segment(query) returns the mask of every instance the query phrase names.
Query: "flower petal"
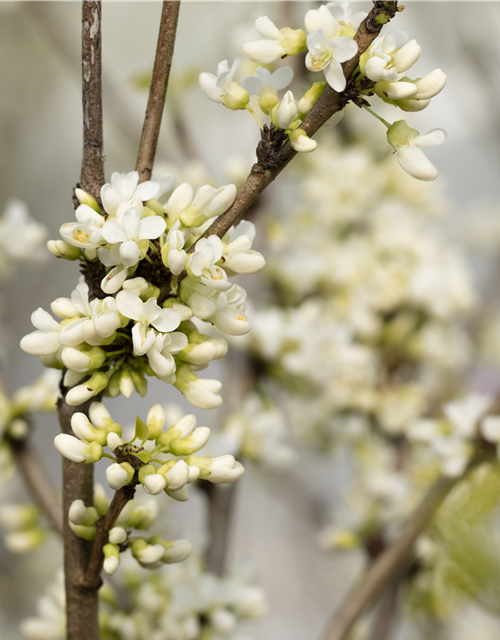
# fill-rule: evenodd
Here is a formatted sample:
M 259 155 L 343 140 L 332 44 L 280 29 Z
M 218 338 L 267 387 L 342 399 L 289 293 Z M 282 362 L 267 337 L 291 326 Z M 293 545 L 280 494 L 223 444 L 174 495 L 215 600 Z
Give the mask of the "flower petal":
M 346 79 L 341 64 L 335 60 L 332 60 L 330 64 L 324 69 L 325 77 L 328 83 L 334 90 L 338 92 L 342 92 L 345 88 L 346 84 Z
M 118 311 L 124 316 L 137 321 L 142 321 L 143 317 L 143 311 L 144 305 L 139 296 L 128 291 L 122 291 L 116 296 L 116 300 Z
M 436 179 L 438 175 L 437 169 L 432 164 L 421 150 L 417 147 L 411 145 L 399 148 L 398 147 L 397 153 L 399 162 L 401 166 L 408 174 L 417 179 L 425 181 L 432 181 Z
M 150 239 L 150 240 L 158 238 L 166 229 L 166 223 L 165 219 L 160 216 L 149 216 L 140 221 L 139 225 L 139 229 L 137 238 L 140 240 L 145 239 Z

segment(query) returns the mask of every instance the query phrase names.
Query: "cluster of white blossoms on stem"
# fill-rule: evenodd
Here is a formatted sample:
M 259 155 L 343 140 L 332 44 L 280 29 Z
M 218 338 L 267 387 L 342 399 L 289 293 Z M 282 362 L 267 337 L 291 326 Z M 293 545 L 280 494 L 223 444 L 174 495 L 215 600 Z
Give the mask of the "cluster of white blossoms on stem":
M 105 456 L 114 462 L 106 469 L 106 477 L 109 487 L 116 491 L 128 485 L 135 486 L 141 484 L 148 495 L 157 495 L 163 492 L 180 503 L 190 499 L 186 486 L 200 479 L 219 484 L 232 482 L 240 478 L 244 472 L 243 466 L 231 454 L 215 457 L 195 455 L 206 445 L 210 437 L 210 429 L 206 427 L 197 427 L 195 415 L 184 416 L 164 432 L 165 413 L 161 405 L 157 404 L 148 413 L 145 423 L 137 416 L 135 432 L 129 441 L 122 440 L 123 428 L 111 418 L 103 403 L 95 402 L 90 405 L 89 417 L 80 412 L 74 413 L 71 419 L 71 428 L 75 435 L 59 434 L 54 439 L 55 446 L 62 455 L 76 463 L 95 463 Z M 191 550 L 191 545 L 186 541 L 164 544 L 160 539 L 152 538 L 129 540 L 133 555 L 143 565 L 156 564 L 160 559 L 164 562 L 175 562 L 183 560 Z M 90 540 L 95 538 L 97 518 L 102 514 L 98 508 L 85 506 L 82 501 L 76 501 L 70 510 L 69 517 L 71 527 L 77 536 Z M 105 561 L 104 568 L 107 573 L 114 573 L 119 563 L 119 553 L 128 539 L 128 533 L 111 530 L 109 544 L 104 547 Z M 106 446 L 111 453 L 104 452 Z
M 403 31 L 379 35 L 359 57 L 359 63 L 347 77 L 342 64 L 354 58 L 358 53 L 357 31 L 367 14 L 363 12 L 351 13 L 351 5 L 330 3 L 308 11 L 304 19 L 305 32 L 301 29 L 294 30 L 288 27 L 280 29 L 266 16 L 259 17 L 254 26 L 263 39 L 245 43 L 242 48 L 244 54 L 254 62 L 268 65 L 288 56 L 296 56 L 308 48 L 304 63 L 310 72 L 324 72 L 325 81 L 315 82 L 298 101 L 289 90 L 280 101 L 277 92 L 288 86 L 294 76 L 291 68 L 281 67 L 273 72 L 263 67 L 258 67 L 253 76 L 237 79 L 238 59 L 229 67 L 227 61 L 220 62 L 216 76 L 203 71 L 199 78 L 200 86 L 209 98 L 233 110 L 245 109 L 251 112 L 261 129 L 265 131 L 258 116 L 251 105 L 251 96 L 258 95 L 258 108 L 268 116 L 274 128 L 284 130 L 285 136 L 274 143 L 278 146 L 288 140 L 292 148 L 299 152 L 312 152 L 317 146 L 317 142 L 310 139 L 301 124 L 312 109 L 327 86 L 340 93 L 349 88 L 349 99 L 370 111 L 366 97 L 375 94 L 388 103 L 405 111 L 414 112 L 424 109 L 446 84 L 446 75 L 439 68 L 422 78 L 411 79 L 406 74 L 420 56 L 422 48 Z M 447 132 L 438 128 L 422 136 L 402 120 L 390 124 L 375 114 L 388 128 L 388 142 L 394 148 L 402 168 L 414 178 L 427 181 L 437 178 L 437 171 L 421 150 L 443 144 Z
M 201 558 L 194 556 L 183 564 L 165 567 L 161 574 L 151 574 L 124 558 L 124 577 L 113 582 L 106 581 L 99 591 L 100 609 L 99 623 L 101 640 L 134 640 L 165 637 L 174 640 L 196 640 L 202 637 L 208 640 L 236 640 L 242 637 L 240 628 L 248 621 L 261 618 L 269 609 L 263 592 L 240 570 L 234 570 L 222 578 L 205 570 Z M 25 619 L 21 625 L 21 632 L 30 640 L 62 640 L 65 636 L 66 617 L 63 577 L 61 572 L 49 586 L 37 605 L 37 615 Z M 132 608 L 123 606 L 121 595 L 135 604 Z
M 251 248 L 256 231 L 252 223 L 242 221 L 221 239 L 215 236 L 200 238 L 213 219 L 223 213 L 235 200 L 236 186 L 228 185 L 219 188 L 203 185 L 196 191 L 187 183 L 177 186 L 163 206 L 156 198 L 173 188 L 175 180 L 173 174 L 163 174 L 156 180 L 138 183 L 138 172 L 115 174 L 101 190 L 104 213 L 93 198 L 77 188 L 76 193 L 81 203 L 76 212 L 77 222 L 61 225 L 62 240 L 49 242 L 49 249 L 58 257 L 81 260 L 83 278 L 69 298 L 57 298 L 50 307 L 59 321 L 41 308 L 33 313 L 32 322 L 37 330 L 23 338 L 20 346 L 28 353 L 40 356 L 45 366 L 66 370 L 64 385 L 70 389 L 65 400 L 71 405 L 78 405 L 101 393 L 130 396 L 134 388 L 143 396 L 147 392 L 146 376 L 154 376 L 177 387 L 191 403 L 200 408 L 214 408 L 221 403 L 219 381 L 199 378 L 194 372 L 226 354 L 227 344 L 223 338 L 212 338 L 199 332 L 195 323 L 196 318 L 213 323 L 221 332 L 231 335 L 245 334 L 250 327 L 245 311 L 246 292 L 228 279 L 232 274 L 252 274 L 263 268 L 265 261 L 262 255 Z

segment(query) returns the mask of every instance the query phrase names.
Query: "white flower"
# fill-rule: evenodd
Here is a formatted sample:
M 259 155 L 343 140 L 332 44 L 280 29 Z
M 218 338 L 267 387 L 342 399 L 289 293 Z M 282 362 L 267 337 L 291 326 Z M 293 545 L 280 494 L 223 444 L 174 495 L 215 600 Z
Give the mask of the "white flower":
M 188 185 L 189 189 L 180 184 L 180 187 L 184 187 L 179 197 L 175 198 L 174 202 L 178 205 L 182 202 L 184 206 L 179 212 L 178 216 L 181 223 L 186 227 L 198 227 L 204 224 L 208 220 L 225 212 L 235 200 L 237 190 L 235 184 L 229 184 L 216 189 L 208 185 L 203 185 L 199 187 L 193 197 L 192 193 L 192 188 Z M 170 213 L 170 199 L 166 206 Z
M 471 394 L 461 400 L 449 403 L 443 406 L 443 411 L 445 415 L 455 428 L 458 434 L 464 438 L 472 438 L 475 434 L 478 421 L 492 405 L 493 399 L 489 396 L 478 394 Z
M 185 364 L 177 368 L 175 385 L 184 395 L 189 402 L 195 406 L 202 409 L 209 409 L 219 407 L 222 403 L 222 398 L 218 393 L 222 385 L 220 381 L 213 379 L 199 379 Z
M 252 95 L 259 95 L 259 105 L 263 112 L 269 115 L 272 109 L 279 101 L 277 92 L 287 86 L 291 81 L 293 77 L 293 70 L 289 67 L 281 67 L 272 73 L 267 69 L 263 67 L 258 67 L 255 71 L 253 76 L 249 76 L 241 79 L 240 84 Z
M 228 108 L 233 110 L 244 109 L 249 101 L 249 94 L 247 90 L 243 88 L 239 82 L 234 80 L 235 75 L 240 62 L 240 59 L 235 59 L 230 69 L 226 60 L 219 63 L 216 76 L 206 72 L 202 72 L 199 77 L 199 82 L 202 89 L 209 99 L 217 103 L 221 103 Z
M 431 181 L 436 179 L 438 174 L 436 169 L 423 153 L 422 149 L 430 148 L 441 145 L 446 139 L 447 135 L 446 131 L 442 129 L 435 129 L 430 131 L 424 135 L 420 135 L 418 131 L 409 127 L 404 120 L 394 122 L 388 129 L 387 138 L 389 143 L 396 151 L 400 165 L 408 174 L 417 179 L 425 181 Z
M 246 293 L 243 288 L 235 284 L 225 293 L 220 293 L 217 300 L 217 312 L 209 319 L 219 330 L 230 335 L 242 335 L 246 333 L 250 330 L 250 324 L 244 311 L 245 307 Z
M 226 272 L 215 264 L 221 260 L 223 249 L 222 241 L 217 236 L 213 235 L 208 238 L 203 238 L 197 242 L 195 252 L 190 256 L 189 265 L 190 272 L 195 276 L 200 278 L 203 284 L 219 291 L 226 291 L 232 286 L 228 281 Z
M 169 268 L 174 275 L 178 275 L 181 273 L 185 266 L 187 258 L 187 252 L 183 249 L 185 242 L 185 238 L 182 232 L 178 230 L 173 230 L 172 227 L 167 236 L 168 247 L 167 262 Z
M 164 490 L 167 483 L 164 477 L 160 474 L 150 474 L 145 476 L 143 486 L 147 493 L 151 495 L 158 495 Z
M 159 378 L 164 378 L 169 376 L 175 372 L 176 366 L 173 356 L 183 350 L 188 345 L 188 340 L 185 334 L 181 332 L 174 332 L 167 334 L 158 334 L 152 346 L 147 352 L 147 356 L 152 369 L 156 373 Z
M 118 207 L 124 203 L 137 199 L 141 201 L 145 201 L 155 197 L 160 190 L 160 185 L 158 182 L 146 181 L 139 184 L 139 175 L 137 171 L 121 174 L 115 171 L 111 177 L 111 183 L 106 183 L 101 189 L 101 198 L 104 208 L 109 215 L 114 216 L 116 215 Z M 172 180 L 169 180 L 167 174 L 164 187 L 169 185 Z
M 104 217 L 89 206 L 85 204 L 78 206 L 75 212 L 77 223 L 65 223 L 60 228 L 60 233 L 62 237 L 68 244 L 85 249 L 93 249 L 97 248 L 102 238 L 102 228 L 105 222 Z
M 124 486 L 129 483 L 129 475 L 126 470 L 117 463 L 114 463 L 106 469 L 106 479 L 109 487 L 114 490 L 118 490 Z
M 330 3 L 326 5 L 327 9 L 331 12 L 334 18 L 340 23 L 344 23 L 345 26 L 352 31 L 347 33 L 343 33 L 343 35 L 349 35 L 354 36 L 361 22 L 367 16 L 367 12 L 361 11 L 354 13 L 351 12 L 352 4 L 348 2 L 338 4 L 336 3 Z
M 317 142 L 308 137 L 304 130 L 300 129 L 296 129 L 290 134 L 289 138 L 291 147 L 296 151 L 300 153 L 307 153 L 311 152 L 315 150 L 317 146 Z
M 119 312 L 126 317 L 136 321 L 132 331 L 133 345 L 135 355 L 140 356 L 145 354 L 150 350 L 154 343 L 156 338 L 155 332 L 151 329 L 149 329 L 150 325 L 162 332 L 170 332 L 175 330 L 180 323 L 181 319 L 179 314 L 172 309 L 162 309 L 157 303 L 156 298 L 151 298 L 144 303 L 138 296 L 128 291 L 121 291 L 117 296 L 116 300 Z
M 351 59 L 357 53 L 358 47 L 356 41 L 348 37 L 342 36 L 329 35 L 332 31 L 328 30 L 328 36 L 325 32 L 326 24 L 324 28 L 318 29 L 310 32 L 307 38 L 307 44 L 309 51 L 306 57 L 306 65 L 309 70 L 315 72 L 324 70 L 325 78 L 330 86 L 336 91 L 340 92 L 344 90 L 346 85 L 346 79 L 342 68 L 341 63 Z
M 58 434 L 54 439 L 55 448 L 66 458 L 74 462 L 97 462 L 102 456 L 102 448 L 97 442 L 89 443 L 85 443 L 70 435 L 66 434 Z
M 38 330 L 23 337 L 20 343 L 21 348 L 27 353 L 40 356 L 45 355 L 50 355 L 55 353 L 60 349 L 59 338 L 59 334 L 61 330 L 60 324 L 50 316 L 50 314 L 39 307 L 31 316 L 32 323 Z
M 440 69 L 436 69 L 425 77 L 412 80 L 405 77 L 401 81 L 410 82 L 416 86 L 417 90 L 412 96 L 407 99 L 401 99 L 396 102 L 397 106 L 403 110 L 409 112 L 414 112 L 422 110 L 427 107 L 431 99 L 440 93 L 446 84 L 447 78 L 446 74 Z
M 370 79 L 376 82 L 382 80 L 393 82 L 397 80 L 399 75 L 405 72 L 419 59 L 421 52 L 421 47 L 417 44 L 415 40 L 408 41 L 408 35 L 403 31 L 398 31 L 394 32 L 389 32 L 383 36 L 379 36 L 372 44 L 369 49 L 360 58 L 360 67 L 362 72 Z
M 269 64 L 288 55 L 295 56 L 305 49 L 305 34 L 301 29 L 293 30 L 287 27 L 279 30 L 271 20 L 265 16 L 261 16 L 256 20 L 255 25 L 256 30 L 263 39 L 258 41 L 247 42 L 242 46 L 242 50 L 245 55 L 252 60 L 260 64 Z
M 292 92 L 291 91 L 287 91 L 284 96 L 277 113 L 279 127 L 283 129 L 288 129 L 296 117 L 297 115 L 297 105 Z
M 108 538 L 110 543 L 119 545 L 126 541 L 127 537 L 127 533 L 125 529 L 119 526 L 114 526 L 109 532 Z
M 220 457 L 212 458 L 207 470 L 208 474 L 205 479 L 213 483 L 230 483 L 240 478 L 244 472 L 244 467 L 231 455 L 225 455 Z
M 19 261 L 35 261 L 44 257 L 44 254 L 40 252 L 41 246 L 45 240 L 47 233 L 46 227 L 42 224 L 36 222 L 31 218 L 26 204 L 20 200 L 14 199 L 8 202 L 3 216 L 0 222 L 0 242 L 4 251 L 12 258 Z
M 223 245 L 224 265 L 236 273 L 241 274 L 252 274 L 261 270 L 266 264 L 263 256 L 258 252 L 251 250 L 253 240 L 255 236 L 255 226 L 251 222 L 242 220 L 236 227 L 232 227 L 228 232 L 226 237 L 231 241 Z
M 172 491 L 176 491 L 180 489 L 186 485 L 188 481 L 189 475 L 189 468 L 184 460 L 180 460 L 165 474 L 165 478 L 168 489 Z
M 139 245 L 141 241 L 157 239 L 165 230 L 167 225 L 163 217 L 157 216 L 149 216 L 141 220 L 138 209 L 132 208 L 124 213 L 121 222 L 113 218 L 108 219 L 104 225 L 102 231 L 102 235 L 105 240 L 111 244 L 115 244 L 120 243 L 119 247 L 119 251 L 121 262 L 125 267 L 134 267 L 147 251 L 148 243 L 144 243 L 142 249 Z

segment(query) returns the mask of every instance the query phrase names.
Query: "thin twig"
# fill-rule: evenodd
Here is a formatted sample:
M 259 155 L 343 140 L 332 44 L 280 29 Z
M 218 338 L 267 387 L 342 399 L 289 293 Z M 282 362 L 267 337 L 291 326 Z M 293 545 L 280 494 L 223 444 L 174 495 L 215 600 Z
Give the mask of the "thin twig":
M 34 452 L 29 440 L 13 443 L 13 449 L 18 467 L 31 493 L 36 500 L 54 530 L 61 535 L 63 530 L 62 523 L 62 509 L 55 497 L 53 489 L 39 458 Z
M 103 126 L 101 64 L 101 0 L 83 0 L 82 5 L 82 94 L 83 116 L 83 155 L 80 184 L 81 188 L 90 194 L 100 202 L 100 191 L 104 181 Z
M 345 640 L 357 619 L 365 609 L 401 570 L 409 559 L 414 542 L 428 524 L 448 494 L 460 478 L 440 478 L 431 488 L 422 502 L 404 526 L 399 537 L 379 555 L 369 567 L 358 583 L 351 589 L 332 618 L 322 640 Z
M 102 550 L 108 539 L 108 532 L 114 525 L 118 517 L 127 503 L 134 498 L 135 490 L 135 485 L 128 485 L 116 491 L 108 510 L 105 515 L 96 522 L 97 530 L 89 563 L 80 585 L 81 589 L 87 591 L 97 591 L 102 583 L 100 576 L 103 565 L 104 558 Z
M 136 169 L 139 173 L 139 181 L 142 182 L 150 179 L 154 162 L 165 101 L 168 82 L 173 55 L 178 20 L 180 5 L 180 1 L 164 0 L 162 8 L 162 13 L 155 61 L 146 112 L 140 143 Z

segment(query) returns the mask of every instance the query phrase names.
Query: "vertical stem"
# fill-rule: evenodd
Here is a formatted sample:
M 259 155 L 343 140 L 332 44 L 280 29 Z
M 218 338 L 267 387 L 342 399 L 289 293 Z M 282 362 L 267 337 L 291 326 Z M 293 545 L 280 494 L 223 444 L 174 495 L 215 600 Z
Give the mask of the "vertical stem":
M 393 581 L 386 589 L 382 596 L 380 606 L 376 616 L 370 640 L 389 640 L 390 633 L 393 625 L 398 603 L 398 595 L 402 575 Z
M 148 101 L 138 154 L 136 169 L 139 173 L 139 181 L 142 182 L 151 179 L 152 169 L 156 152 L 160 128 L 164 107 L 169 76 L 173 55 L 180 5 L 180 1 L 175 0 L 164 0 L 162 7 L 162 13 L 155 60 Z
M 82 92 L 83 114 L 83 157 L 80 182 L 81 188 L 89 193 L 100 202 L 100 191 L 104 181 L 103 129 L 101 65 L 101 0 L 83 0 L 82 5 Z
M 236 490 L 236 482 L 225 486 L 221 486 L 207 482 L 204 487 L 208 497 L 208 525 L 210 542 L 207 550 L 206 559 L 208 570 L 220 576 L 224 574 L 228 543 L 230 535 L 230 527 Z
M 93 544 L 76 537 L 69 527 L 68 516 L 69 508 L 74 500 L 81 499 L 86 506 L 91 506 L 93 502 L 93 464 L 74 463 L 63 457 L 63 530 L 67 625 L 67 640 L 98 640 L 99 636 L 98 617 L 98 599 L 97 590 L 82 590 L 80 584 L 90 560 Z M 58 415 L 62 432 L 73 435 L 71 428 L 71 416 L 78 411 L 84 412 L 88 411 L 88 405 L 81 405 L 77 407 L 69 407 L 63 399 L 59 405 Z

